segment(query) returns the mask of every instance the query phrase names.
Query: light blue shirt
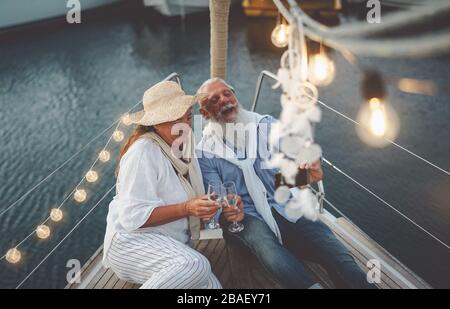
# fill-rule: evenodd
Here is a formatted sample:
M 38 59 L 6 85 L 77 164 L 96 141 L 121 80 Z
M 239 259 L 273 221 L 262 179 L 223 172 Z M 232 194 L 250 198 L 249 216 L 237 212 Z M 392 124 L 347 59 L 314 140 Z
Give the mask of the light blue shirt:
M 198 150 L 197 155 L 202 174 L 205 187 L 205 192 L 207 192 L 208 183 L 212 183 L 233 181 L 236 185 L 237 194 L 240 196 L 244 204 L 244 210 L 246 215 L 251 215 L 263 220 L 256 210 L 254 203 L 247 189 L 242 170 L 237 166 L 222 158 L 208 154 L 206 155 Z M 277 169 L 269 169 L 264 166 L 264 162 L 267 158 L 268 141 L 266 137 L 270 136 L 261 130 L 261 124 L 265 123 L 270 131 L 270 125 L 277 120 L 270 116 L 265 116 L 258 125 L 258 148 L 257 157 L 254 164 L 255 173 L 260 179 L 264 185 L 267 191 L 268 204 L 289 221 L 292 221 L 285 216 L 284 205 L 280 205 L 274 200 L 275 184 L 275 175 L 280 171 Z

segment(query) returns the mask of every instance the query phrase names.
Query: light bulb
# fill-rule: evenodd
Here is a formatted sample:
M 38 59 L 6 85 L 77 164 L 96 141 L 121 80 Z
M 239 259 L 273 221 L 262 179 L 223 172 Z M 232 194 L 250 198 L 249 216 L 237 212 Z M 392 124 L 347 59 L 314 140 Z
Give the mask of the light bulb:
M 371 98 L 368 103 L 363 104 L 358 114 L 358 121 L 360 124 L 357 128 L 357 132 L 362 141 L 371 146 L 378 147 L 383 147 L 389 144 L 389 141 L 393 141 L 397 136 L 399 131 L 400 125 L 399 119 L 396 112 L 390 105 L 385 103 L 378 98 Z
M 106 162 L 110 160 L 110 152 L 106 150 L 102 150 L 99 154 L 99 160 L 103 162 Z
M 6 256 L 5 256 L 7 261 L 12 264 L 14 264 L 18 263 L 21 259 L 21 253 L 18 249 L 14 248 L 7 250 Z
M 381 101 L 376 98 L 372 98 L 369 103 L 370 115 L 369 126 L 370 130 L 375 136 L 380 137 L 386 134 L 386 123 L 387 119 L 384 104 L 381 104 Z
M 52 221 L 57 222 L 61 221 L 63 218 L 63 212 L 59 209 L 57 208 L 55 208 L 51 210 L 50 217 Z
M 93 170 L 89 170 L 86 175 L 86 180 L 91 183 L 96 182 L 98 179 L 98 174 L 97 172 Z
M 87 192 L 83 189 L 77 189 L 74 194 L 74 199 L 78 202 L 80 203 L 85 201 L 87 197 Z
M 317 86 L 326 86 L 330 84 L 334 80 L 335 76 L 335 65 L 332 59 L 325 53 L 321 52 L 321 53 L 313 55 L 309 60 L 309 73 L 308 71 L 310 81 Z
M 116 130 L 113 134 L 113 139 L 117 142 L 121 142 L 124 138 L 124 133 L 122 131 L 118 130 Z
M 121 119 L 123 124 L 127 126 L 130 126 L 132 123 L 130 115 L 127 113 L 123 115 Z
M 36 230 L 36 235 L 41 239 L 47 239 L 50 235 L 50 228 L 48 226 L 44 225 L 39 225 Z
M 272 43 L 277 47 L 282 48 L 287 46 L 289 41 L 289 30 L 290 32 L 289 25 L 287 25 L 279 22 L 272 32 L 271 37 Z

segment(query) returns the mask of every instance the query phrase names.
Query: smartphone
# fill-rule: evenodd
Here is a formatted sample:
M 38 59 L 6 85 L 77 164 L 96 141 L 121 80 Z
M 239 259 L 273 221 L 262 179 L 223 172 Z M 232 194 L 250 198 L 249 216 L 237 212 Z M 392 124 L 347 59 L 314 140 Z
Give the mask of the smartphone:
M 309 184 L 309 170 L 307 169 L 298 169 L 298 171 L 295 180 L 295 186 L 298 187 L 304 186 L 308 184 Z M 294 187 L 291 185 L 286 183 L 285 179 L 280 172 L 275 175 L 275 187 L 277 188 L 284 185 L 289 187 L 290 188 Z

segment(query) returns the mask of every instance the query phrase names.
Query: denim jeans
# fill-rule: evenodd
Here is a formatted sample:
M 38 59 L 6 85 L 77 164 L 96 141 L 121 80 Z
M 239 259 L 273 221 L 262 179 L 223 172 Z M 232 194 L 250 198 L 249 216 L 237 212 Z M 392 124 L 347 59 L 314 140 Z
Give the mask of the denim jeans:
M 265 222 L 251 215 L 246 215 L 242 222 L 245 227 L 242 232 L 233 234 L 228 231 L 227 227 L 229 223 L 221 220 L 226 241 L 230 241 L 243 246 L 251 251 L 258 259 L 266 270 L 285 288 L 308 288 L 317 283 L 306 271 L 301 259 L 317 263 L 325 268 L 337 288 L 375 288 L 375 286 L 368 283 L 366 279 L 366 275 L 358 266 L 349 252 L 328 227 L 320 221 L 313 222 L 303 218 L 299 219 L 296 223 L 292 223 L 285 219 L 275 211 L 272 212 L 278 224 L 283 240 L 283 246 L 279 243 L 275 235 Z

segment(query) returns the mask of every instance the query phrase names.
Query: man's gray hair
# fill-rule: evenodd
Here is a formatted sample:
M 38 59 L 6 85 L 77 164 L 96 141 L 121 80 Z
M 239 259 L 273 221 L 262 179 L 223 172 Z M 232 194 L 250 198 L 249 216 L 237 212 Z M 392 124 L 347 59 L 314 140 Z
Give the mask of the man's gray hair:
M 203 93 L 203 89 L 209 85 L 214 83 L 219 82 L 223 84 L 229 88 L 234 94 L 235 92 L 234 88 L 230 85 L 223 79 L 218 77 L 214 77 L 207 80 L 198 88 L 197 93 L 197 94 L 202 93 Z

